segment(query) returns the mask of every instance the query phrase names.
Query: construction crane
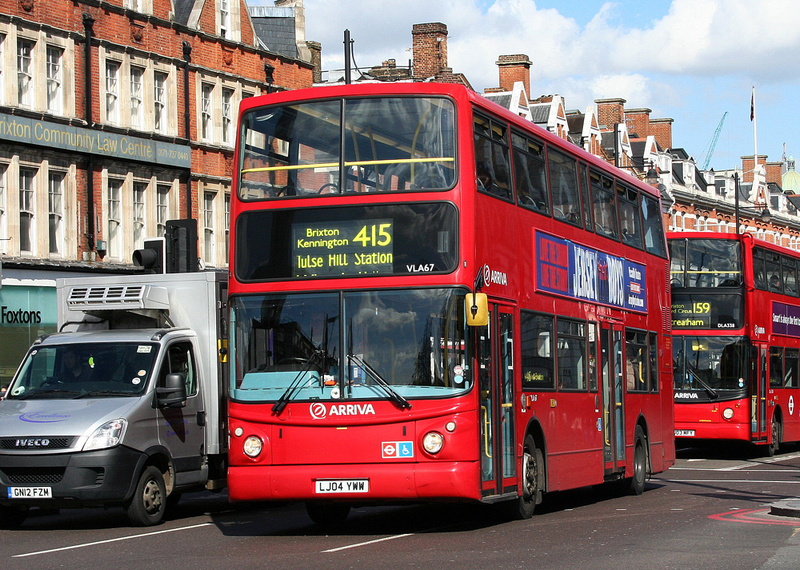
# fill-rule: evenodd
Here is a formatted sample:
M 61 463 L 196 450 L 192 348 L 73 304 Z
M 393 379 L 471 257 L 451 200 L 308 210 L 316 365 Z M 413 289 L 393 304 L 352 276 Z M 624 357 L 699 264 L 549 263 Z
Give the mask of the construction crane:
M 723 115 L 715 131 L 709 146 L 708 153 L 707 151 L 706 155 L 702 170 L 708 170 L 709 165 L 714 152 L 715 147 L 718 141 L 722 127 L 728 112 L 726 111 Z

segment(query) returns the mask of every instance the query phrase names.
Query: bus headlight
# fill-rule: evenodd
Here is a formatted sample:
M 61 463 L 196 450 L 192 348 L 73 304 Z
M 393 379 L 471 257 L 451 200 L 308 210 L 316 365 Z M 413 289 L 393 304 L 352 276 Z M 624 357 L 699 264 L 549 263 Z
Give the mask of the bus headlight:
M 244 453 L 248 456 L 252 458 L 256 457 L 261 453 L 263 446 L 263 442 L 259 437 L 250 435 L 244 442 L 243 447 Z
M 83 447 L 83 451 L 97 450 L 115 447 L 121 442 L 126 430 L 127 422 L 125 419 L 116 419 L 107 422 L 96 429 L 89 437 Z
M 444 443 L 444 437 L 440 433 L 436 432 L 428 432 L 423 439 L 423 447 L 425 451 L 431 454 L 435 454 L 441 451 Z
M 731 408 L 725 408 L 723 411 L 722 415 L 725 420 L 729 420 L 733 418 L 734 414 L 734 410 Z

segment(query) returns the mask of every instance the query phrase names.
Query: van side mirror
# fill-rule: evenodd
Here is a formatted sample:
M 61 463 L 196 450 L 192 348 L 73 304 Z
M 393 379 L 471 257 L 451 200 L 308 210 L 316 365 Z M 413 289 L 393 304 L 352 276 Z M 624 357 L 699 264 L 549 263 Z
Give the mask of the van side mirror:
M 486 293 L 467 293 L 465 299 L 466 325 L 475 327 L 488 325 L 488 301 Z
M 187 394 L 184 374 L 180 373 L 171 373 L 166 375 L 164 386 L 156 388 L 156 402 L 158 407 L 178 408 L 186 405 Z

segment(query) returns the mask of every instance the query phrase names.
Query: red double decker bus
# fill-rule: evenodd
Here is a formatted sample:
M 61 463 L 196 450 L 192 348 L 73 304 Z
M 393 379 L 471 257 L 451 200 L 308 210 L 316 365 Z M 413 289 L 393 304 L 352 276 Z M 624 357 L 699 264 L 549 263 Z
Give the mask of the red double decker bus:
M 675 434 L 679 441 L 704 440 L 728 440 L 749 442 L 763 447 L 765 454 L 772 456 L 783 442 L 800 442 L 800 287 L 798 280 L 800 253 L 756 238 L 749 233 L 738 235 L 701 232 L 670 232 L 668 236 L 671 264 L 675 398 Z
M 529 517 L 545 492 L 620 480 L 641 494 L 648 473 L 663 471 L 674 462 L 672 371 L 666 354 L 670 353 L 668 261 L 659 200 L 653 189 L 461 86 L 437 84 L 362 84 L 285 92 L 244 100 L 240 111 L 231 233 L 229 428 L 231 432 L 229 490 L 231 500 L 304 500 L 315 522 L 343 520 L 352 504 L 439 500 L 506 501 L 516 516 Z

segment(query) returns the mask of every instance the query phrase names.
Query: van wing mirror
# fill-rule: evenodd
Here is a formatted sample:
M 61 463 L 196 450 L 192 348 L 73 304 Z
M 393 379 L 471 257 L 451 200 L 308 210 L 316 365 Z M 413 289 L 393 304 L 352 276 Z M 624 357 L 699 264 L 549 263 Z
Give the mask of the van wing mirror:
M 171 373 L 166 375 L 164 386 L 156 388 L 156 402 L 158 407 L 176 408 L 185 406 L 187 397 L 185 379 L 184 373 Z
M 466 325 L 475 327 L 488 325 L 488 301 L 486 293 L 467 293 L 465 299 Z

